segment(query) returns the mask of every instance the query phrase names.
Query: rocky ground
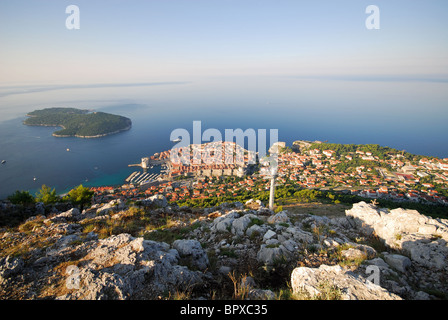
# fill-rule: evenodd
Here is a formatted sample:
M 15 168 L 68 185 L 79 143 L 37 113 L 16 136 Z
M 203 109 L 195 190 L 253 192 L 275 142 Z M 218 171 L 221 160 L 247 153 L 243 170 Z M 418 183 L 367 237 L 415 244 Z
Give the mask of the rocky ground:
M 387 300 L 392 299 L 448 299 L 447 262 L 448 220 L 428 218 L 415 211 L 399 209 L 388 211 L 363 202 L 356 204 L 343 215 L 330 217 L 299 213 L 286 210 L 275 214 L 256 201 L 242 203 L 226 203 L 214 208 L 197 209 L 168 206 L 164 197 L 153 196 L 137 206 L 117 201 L 91 207 L 81 212 L 75 208 L 63 211 L 38 208 L 39 212 L 15 228 L 0 229 L 0 299 L 339 299 Z

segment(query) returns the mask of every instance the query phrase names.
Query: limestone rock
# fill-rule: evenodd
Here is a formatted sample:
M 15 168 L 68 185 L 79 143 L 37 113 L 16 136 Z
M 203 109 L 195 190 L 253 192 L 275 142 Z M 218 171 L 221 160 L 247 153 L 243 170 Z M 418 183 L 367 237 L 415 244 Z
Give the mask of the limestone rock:
M 80 269 L 78 273 L 80 288 L 66 295 L 59 297 L 59 299 L 128 299 L 138 297 L 144 292 L 152 297 L 174 288 L 185 288 L 202 282 L 202 273 L 190 270 L 186 267 L 177 265 L 179 258 L 178 250 L 171 249 L 168 244 L 133 237 L 128 234 L 122 234 L 96 241 L 93 247 L 84 258 L 86 262 Z
M 402 250 L 409 255 L 411 259 L 425 266 L 442 270 L 448 270 L 448 264 L 446 258 L 448 255 L 448 248 L 447 244 L 448 238 L 448 220 L 444 219 L 432 219 L 420 214 L 415 210 L 409 210 L 400 208 L 389 211 L 385 209 L 379 209 L 372 205 L 361 201 L 360 203 L 354 204 L 352 209 L 346 211 L 346 215 L 352 226 L 359 230 L 364 234 L 371 235 L 374 233 L 392 248 Z
M 189 259 L 190 263 L 196 267 L 200 270 L 205 270 L 209 265 L 209 261 L 208 257 L 206 253 L 203 249 L 199 241 L 195 240 L 175 240 L 172 247 L 178 251 L 181 258 Z
M 116 210 L 121 210 L 125 208 L 125 203 L 120 199 L 115 199 L 97 209 L 96 212 L 97 215 L 104 215 Z
M 410 267 L 411 265 L 411 260 L 408 258 L 404 256 L 396 254 L 385 254 L 384 257 L 385 261 L 391 266 L 397 270 L 401 272 L 406 272 L 406 269 Z
M 280 261 L 285 258 L 290 254 L 284 247 L 285 246 L 271 246 L 264 244 L 262 244 L 257 254 L 257 258 L 259 262 L 263 263 L 266 266 L 271 267 L 273 266 Z
M 264 234 L 263 238 L 264 240 L 268 240 L 275 236 L 277 234 L 274 231 L 270 230 L 269 230 Z
M 157 207 L 163 208 L 167 206 L 167 200 L 164 195 L 156 194 L 144 200 L 143 203 L 145 205 L 153 205 Z
M 79 211 L 77 208 L 73 208 L 65 212 L 59 214 L 51 218 L 50 219 L 51 222 L 62 222 L 73 221 L 77 221 L 79 220 L 81 216 Z
M 231 231 L 233 234 L 241 236 L 245 234 L 245 232 L 252 220 L 253 219 L 257 217 L 253 214 L 247 214 L 239 218 L 233 220 L 231 228 Z
M 0 260 L 0 278 L 8 278 L 17 274 L 21 272 L 23 268 L 24 264 L 23 260 L 20 258 L 15 258 L 11 256 L 8 256 L 1 259 Z
M 280 223 L 286 223 L 290 220 L 289 219 L 285 211 L 282 211 L 274 215 L 269 217 L 267 221 L 271 224 Z
M 351 272 L 345 270 L 338 265 L 334 266 L 321 265 L 319 268 L 300 267 L 293 270 L 291 277 L 291 285 L 294 293 L 300 293 L 304 292 L 308 293 L 310 297 L 315 297 L 322 294 L 327 286 L 340 293 L 341 300 L 402 300 L 399 296 L 389 292 L 383 288 L 368 281 L 368 282 L 360 276 L 358 276 Z
M 230 212 L 215 219 L 213 222 L 212 228 L 216 231 L 218 231 L 225 232 L 230 230 L 232 226 L 234 220 L 239 217 L 239 213 L 236 211 L 230 211 Z

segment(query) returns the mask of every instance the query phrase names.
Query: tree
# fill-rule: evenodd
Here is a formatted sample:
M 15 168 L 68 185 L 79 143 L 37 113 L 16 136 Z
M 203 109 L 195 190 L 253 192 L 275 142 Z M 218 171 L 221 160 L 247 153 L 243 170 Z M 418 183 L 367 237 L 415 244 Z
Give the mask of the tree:
M 64 199 L 70 201 L 75 205 L 79 205 L 80 209 L 81 213 L 82 212 L 84 205 L 89 204 L 94 194 L 95 193 L 88 188 L 84 187 L 80 184 L 79 186 L 71 190 Z
M 56 190 L 49 187 L 45 185 L 42 185 L 42 188 L 36 194 L 36 202 L 42 202 L 47 205 L 47 204 L 51 204 L 56 203 L 59 199 L 59 198 L 56 194 Z
M 21 191 L 17 190 L 14 194 L 11 195 L 7 198 L 11 203 L 16 204 L 28 205 L 33 203 L 35 202 L 35 198 L 28 192 L 30 191 Z

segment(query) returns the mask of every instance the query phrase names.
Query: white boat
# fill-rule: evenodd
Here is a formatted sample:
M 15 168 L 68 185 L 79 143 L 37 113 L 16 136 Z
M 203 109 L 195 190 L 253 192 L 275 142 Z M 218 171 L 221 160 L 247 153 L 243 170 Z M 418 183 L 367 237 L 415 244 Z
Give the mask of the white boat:
M 183 140 L 179 138 L 177 139 L 172 140 L 172 142 L 177 143 Z
M 6 160 L 2 160 L 1 163 L 1 164 L 5 164 L 6 162 Z

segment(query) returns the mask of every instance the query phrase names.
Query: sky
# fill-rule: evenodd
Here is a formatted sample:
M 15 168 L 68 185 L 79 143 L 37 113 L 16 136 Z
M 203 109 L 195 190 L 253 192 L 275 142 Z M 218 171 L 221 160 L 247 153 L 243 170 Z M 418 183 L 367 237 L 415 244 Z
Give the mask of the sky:
M 315 0 L 311 1 L 289 0 L 60 0 L 0 0 L 0 86 L 44 85 L 181 81 L 199 77 L 215 77 L 255 75 L 266 76 L 321 77 L 353 79 L 423 79 L 429 81 L 448 82 L 448 0 L 411 1 L 393 0 Z M 80 30 L 66 28 L 66 7 L 73 4 L 79 8 Z M 376 5 L 380 12 L 380 29 L 368 30 L 365 23 L 370 15 L 365 10 L 370 5 Z

